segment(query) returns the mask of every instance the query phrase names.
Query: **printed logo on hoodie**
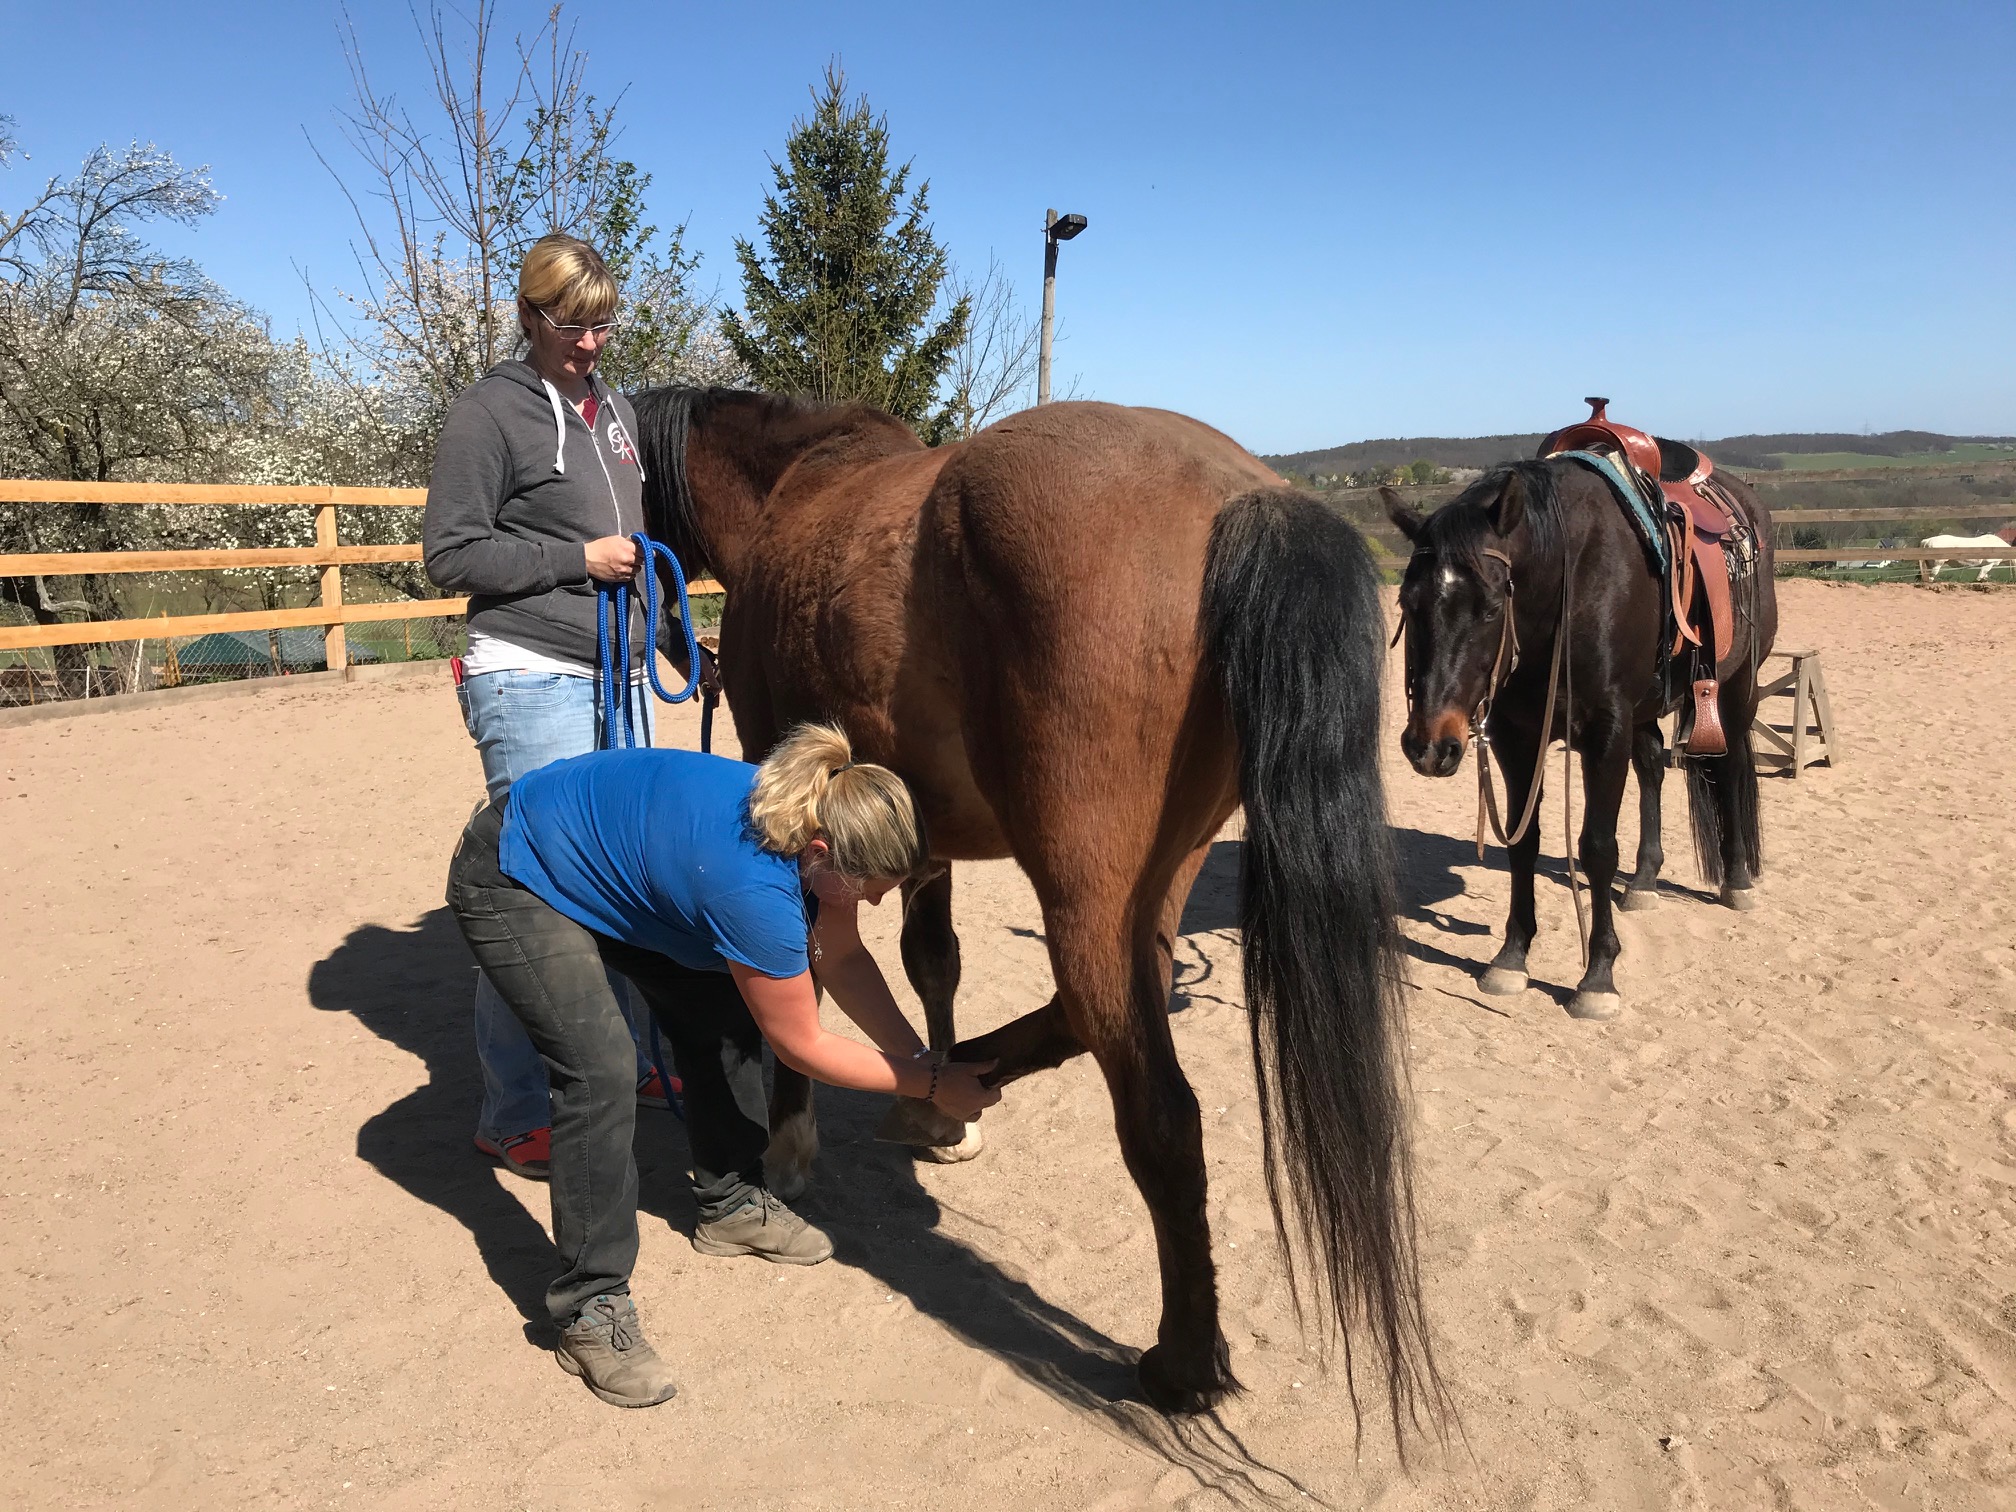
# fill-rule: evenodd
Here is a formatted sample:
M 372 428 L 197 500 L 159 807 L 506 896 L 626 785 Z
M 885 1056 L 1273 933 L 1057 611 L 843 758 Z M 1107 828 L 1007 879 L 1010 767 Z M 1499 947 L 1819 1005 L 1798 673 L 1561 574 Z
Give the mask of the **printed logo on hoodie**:
M 611 405 L 612 412 L 608 420 L 605 433 L 610 448 L 620 461 L 635 465 L 637 460 L 636 450 L 620 420 L 614 413 Z

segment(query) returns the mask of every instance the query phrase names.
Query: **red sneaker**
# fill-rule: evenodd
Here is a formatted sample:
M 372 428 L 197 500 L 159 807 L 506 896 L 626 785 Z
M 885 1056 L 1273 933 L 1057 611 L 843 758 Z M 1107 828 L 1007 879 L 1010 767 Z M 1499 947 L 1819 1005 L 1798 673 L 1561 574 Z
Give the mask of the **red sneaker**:
M 636 1092 L 636 1099 L 639 1106 L 663 1110 L 673 1107 L 673 1099 L 683 1097 L 683 1082 L 678 1076 L 672 1076 L 669 1080 L 671 1097 L 667 1097 L 667 1083 L 661 1079 L 658 1070 L 653 1067 L 638 1081 Z
M 499 1161 L 505 1169 L 530 1180 L 544 1181 L 550 1178 L 551 1144 L 551 1127 L 542 1127 L 496 1141 L 479 1134 L 473 1139 L 477 1149 Z

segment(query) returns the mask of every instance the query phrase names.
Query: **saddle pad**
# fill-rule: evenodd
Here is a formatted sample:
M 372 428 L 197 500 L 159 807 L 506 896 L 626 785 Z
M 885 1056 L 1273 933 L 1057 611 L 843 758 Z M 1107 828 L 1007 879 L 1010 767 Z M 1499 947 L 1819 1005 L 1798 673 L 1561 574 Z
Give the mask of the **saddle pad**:
M 1573 450 L 1554 454 L 1559 458 L 1580 463 L 1602 476 L 1624 507 L 1626 515 L 1632 522 L 1655 576 L 1663 580 L 1670 567 L 1666 534 L 1657 516 L 1639 488 L 1627 476 L 1612 458 L 1595 452 Z

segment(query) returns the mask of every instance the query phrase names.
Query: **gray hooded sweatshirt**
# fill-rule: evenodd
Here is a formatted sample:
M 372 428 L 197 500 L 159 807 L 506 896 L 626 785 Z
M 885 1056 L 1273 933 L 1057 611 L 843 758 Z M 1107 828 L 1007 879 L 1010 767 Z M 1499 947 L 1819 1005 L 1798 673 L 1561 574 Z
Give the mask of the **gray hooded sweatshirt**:
M 425 569 L 441 589 L 470 595 L 469 629 L 550 657 L 594 667 L 597 660 L 597 584 L 587 575 L 584 547 L 592 539 L 643 531 L 642 472 L 631 405 L 596 378 L 591 380 L 599 407 L 593 429 L 528 363 L 514 360 L 501 363 L 457 397 L 443 426 L 430 478 L 423 530 Z M 632 670 L 641 665 L 645 644 L 642 610 L 632 599 Z

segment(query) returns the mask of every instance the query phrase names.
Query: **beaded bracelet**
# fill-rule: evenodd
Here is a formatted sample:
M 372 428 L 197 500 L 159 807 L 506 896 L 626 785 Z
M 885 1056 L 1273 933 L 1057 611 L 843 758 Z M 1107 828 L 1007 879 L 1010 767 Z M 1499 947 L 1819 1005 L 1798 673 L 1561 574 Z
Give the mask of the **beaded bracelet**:
M 949 1054 L 926 1049 L 918 1051 L 913 1058 L 933 1057 L 931 1062 L 929 1086 L 923 1100 L 929 1102 L 934 1101 L 940 1072 L 949 1059 Z

